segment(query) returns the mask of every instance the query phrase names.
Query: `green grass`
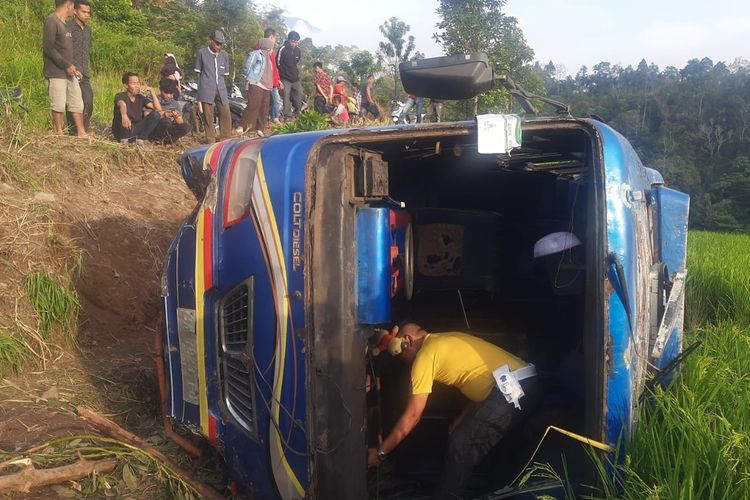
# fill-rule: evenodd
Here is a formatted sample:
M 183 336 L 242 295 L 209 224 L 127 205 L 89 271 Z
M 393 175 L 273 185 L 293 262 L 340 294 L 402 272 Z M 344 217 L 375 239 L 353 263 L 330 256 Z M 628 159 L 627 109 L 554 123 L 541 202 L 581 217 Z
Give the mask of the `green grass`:
M 750 254 L 750 235 L 690 232 L 688 239 L 688 280 L 686 294 L 686 321 L 685 346 L 700 340 L 702 344 L 681 365 L 679 375 L 667 390 L 657 386 L 638 409 L 638 423 L 627 445 L 623 462 L 616 465 L 605 462 L 600 456 L 591 454 L 599 486 L 586 488 L 586 498 L 661 499 L 703 500 L 708 499 L 749 499 L 750 495 Z M 537 463 L 531 473 L 536 478 L 558 480 L 567 498 L 574 498 L 577 488 L 570 483 L 565 470 L 558 471 Z
M 750 499 L 750 370 L 750 235 L 690 232 L 688 240 L 688 277 L 686 301 L 686 319 L 690 329 L 686 335 L 686 345 L 699 340 L 703 343 L 681 366 L 680 376 L 666 391 L 659 388 L 641 409 L 639 421 L 628 450 L 629 462 L 624 469 L 624 498 L 642 498 L 643 491 L 636 486 L 642 481 L 650 488 L 652 498 L 707 499 Z
M 747 235 L 705 232 L 690 232 L 688 248 L 688 269 L 686 323 L 689 329 L 695 328 L 708 323 L 725 320 L 750 323 L 750 239 Z
M 330 128 L 328 121 L 328 117 L 312 110 L 305 110 L 294 120 L 289 122 L 274 126 L 273 131 L 274 134 L 284 134 L 320 130 Z
M 19 340 L 17 336 L 5 329 L 0 329 L 0 375 L 4 376 L 10 373 L 17 374 L 23 364 L 29 357 L 30 353 L 24 343 Z
M 697 329 L 690 334 L 688 341 L 700 340 L 704 343 L 683 365 L 679 380 L 667 390 L 657 388 L 652 398 L 642 409 L 639 423 L 628 450 L 630 464 L 625 474 L 625 498 L 639 498 L 628 489 L 631 482 L 630 477 L 644 480 L 662 498 L 701 499 L 750 499 L 750 400 L 747 389 L 750 382 L 750 339 L 746 326 L 730 322 L 720 322 Z
M 154 87 L 158 87 L 158 74 L 164 52 L 184 53 L 171 39 L 158 39 L 146 29 L 149 25 L 146 14 L 128 7 L 118 7 L 119 14 L 110 11 L 111 7 L 94 3 L 94 16 L 90 24 L 94 33 L 91 56 L 92 84 L 94 91 L 94 111 L 93 122 L 99 128 L 108 127 L 111 122 L 115 92 L 122 91 L 121 76 L 126 71 L 133 71 L 142 75 L 142 79 Z M 54 9 L 54 2 L 41 2 L 37 0 L 16 0 L 12 2 L 0 2 L 0 15 L 6 36 L 0 38 L 0 55 L 4 63 L 0 67 L 0 87 L 20 87 L 24 93 L 23 101 L 31 111 L 27 115 L 14 105 L 12 117 L 8 118 L 4 112 L 0 113 L 0 122 L 22 123 L 24 128 L 39 131 L 50 131 L 52 127 L 46 83 L 43 77 L 42 30 L 44 20 Z M 130 2 L 117 2 L 124 5 Z
M 55 332 L 59 332 L 66 340 L 74 342 L 76 325 L 80 304 L 77 293 L 71 285 L 68 277 L 59 279 L 45 272 L 32 272 L 26 277 L 25 284 L 28 297 L 39 316 L 39 331 L 44 340 L 49 340 Z
M 41 188 L 41 184 L 39 180 L 26 170 L 22 162 L 12 155 L 8 155 L 2 160 L 0 160 L 0 182 L 11 183 L 26 189 L 37 190 Z

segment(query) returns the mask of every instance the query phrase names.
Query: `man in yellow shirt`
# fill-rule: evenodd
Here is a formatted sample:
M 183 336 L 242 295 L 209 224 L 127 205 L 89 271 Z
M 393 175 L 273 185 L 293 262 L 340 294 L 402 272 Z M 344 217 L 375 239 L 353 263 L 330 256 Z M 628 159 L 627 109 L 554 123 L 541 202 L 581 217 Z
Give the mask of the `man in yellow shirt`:
M 533 366 L 493 344 L 465 333 L 451 332 L 431 334 L 415 323 L 407 323 L 401 327 L 397 337 L 388 340 L 388 351 L 411 363 L 411 394 L 405 410 L 389 434 L 378 449 L 368 449 L 368 466 L 377 466 L 414 428 L 420 420 L 435 381 L 457 387 L 471 402 L 451 425 L 443 475 L 433 498 L 459 498 L 475 467 L 492 449 L 508 431 L 520 423 L 537 405 L 541 396 L 541 388 Z M 499 389 L 496 377 L 500 378 L 503 389 Z

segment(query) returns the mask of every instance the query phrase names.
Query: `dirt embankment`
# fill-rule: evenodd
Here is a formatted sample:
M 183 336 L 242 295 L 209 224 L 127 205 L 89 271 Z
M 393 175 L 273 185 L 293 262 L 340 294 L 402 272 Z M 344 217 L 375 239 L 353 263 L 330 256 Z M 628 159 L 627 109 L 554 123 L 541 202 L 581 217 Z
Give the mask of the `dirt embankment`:
M 183 151 L 174 147 L 154 147 L 144 152 L 134 149 L 122 150 L 107 140 L 44 136 L 21 137 L 15 131 L 0 135 L 0 334 L 24 346 L 21 367 L 13 371 L 13 363 L 0 357 L 0 452 L 20 453 L 56 437 L 91 432 L 72 409 L 81 404 L 115 420 L 130 431 L 155 442 L 160 440 L 158 396 L 153 359 L 153 341 L 160 309 L 160 277 L 166 250 L 180 223 L 196 202 L 182 181 L 177 161 Z M 30 300 L 29 275 L 42 273 L 68 284 L 77 295 L 81 307 L 70 329 L 54 328 L 45 334 L 39 313 Z M 44 496 L 78 494 L 74 485 L 65 484 L 44 492 Z M 32 491 L 28 497 L 42 498 Z

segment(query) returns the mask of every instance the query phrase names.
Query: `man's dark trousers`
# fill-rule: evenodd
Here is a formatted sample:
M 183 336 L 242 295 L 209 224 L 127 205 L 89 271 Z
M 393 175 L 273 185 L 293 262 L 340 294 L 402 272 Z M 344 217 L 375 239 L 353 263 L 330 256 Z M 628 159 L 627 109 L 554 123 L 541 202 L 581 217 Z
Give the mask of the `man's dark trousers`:
M 93 113 L 93 91 L 90 80 L 91 79 L 83 77 L 79 82 L 84 107 L 83 116 L 83 121 L 86 132 L 90 132 L 90 120 Z M 77 135 L 77 130 L 71 113 L 67 111 L 66 116 L 69 130 L 72 135 Z
M 282 80 L 284 86 L 282 90 L 282 99 L 283 105 L 282 112 L 285 118 L 292 118 L 294 114 L 300 112 L 302 104 L 302 96 L 304 92 L 301 81 L 291 82 L 284 80 Z
M 119 140 L 126 139 L 142 139 L 144 140 L 149 139 L 152 133 L 159 123 L 161 117 L 158 112 L 153 111 L 139 122 L 132 124 L 131 129 L 122 129 L 119 135 L 120 136 L 115 138 Z
M 149 138 L 151 141 L 158 142 L 165 144 L 172 144 L 190 132 L 191 126 L 187 123 L 177 123 L 169 118 L 161 118 Z
M 314 101 L 314 107 L 315 111 L 321 114 L 328 114 L 332 112 L 335 108 L 327 103 L 326 98 L 322 96 L 315 96 Z
M 520 382 L 524 395 L 520 400 L 521 410 L 516 409 L 514 405 L 508 402 L 497 387 L 493 387 L 490 395 L 475 408 L 473 412 L 466 416 L 449 438 L 443 474 L 433 499 L 454 499 L 462 498 L 463 491 L 475 467 L 501 440 L 510 430 L 522 423 L 531 412 L 539 405 L 542 395 L 541 385 L 537 377 L 531 377 Z

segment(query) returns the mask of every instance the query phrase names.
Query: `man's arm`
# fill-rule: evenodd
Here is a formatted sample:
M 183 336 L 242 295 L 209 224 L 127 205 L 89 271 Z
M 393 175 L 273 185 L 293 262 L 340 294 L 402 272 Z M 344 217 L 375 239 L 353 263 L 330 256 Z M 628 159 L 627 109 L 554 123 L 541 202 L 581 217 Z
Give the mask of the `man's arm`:
M 119 109 L 121 116 L 121 123 L 124 129 L 131 129 L 132 125 L 127 113 L 127 107 L 125 101 L 121 99 L 117 101 L 117 105 Z
M 146 107 L 152 108 L 158 112 L 162 112 L 161 104 L 156 93 L 152 87 L 148 86 L 142 88 L 142 90 L 149 93 L 152 100 L 146 104 Z
M 196 62 L 194 67 L 194 71 L 198 74 L 195 76 L 200 76 L 200 74 L 202 70 L 202 61 L 201 52 L 199 51 L 196 57 Z
M 230 76 L 229 67 L 229 56 L 227 52 L 226 51 L 222 51 L 224 63 L 225 70 L 224 77 L 226 77 Z
M 413 429 L 420 420 L 426 404 L 429 394 L 417 394 L 410 396 L 405 410 L 390 433 L 380 446 L 380 450 L 387 454 L 391 452 Z M 374 466 L 378 464 L 377 453 L 376 449 L 372 448 L 368 450 L 368 466 Z
M 279 71 L 280 79 L 283 78 L 281 74 L 282 60 L 282 54 L 284 54 L 285 45 L 282 45 L 276 54 L 276 64 L 277 68 Z

